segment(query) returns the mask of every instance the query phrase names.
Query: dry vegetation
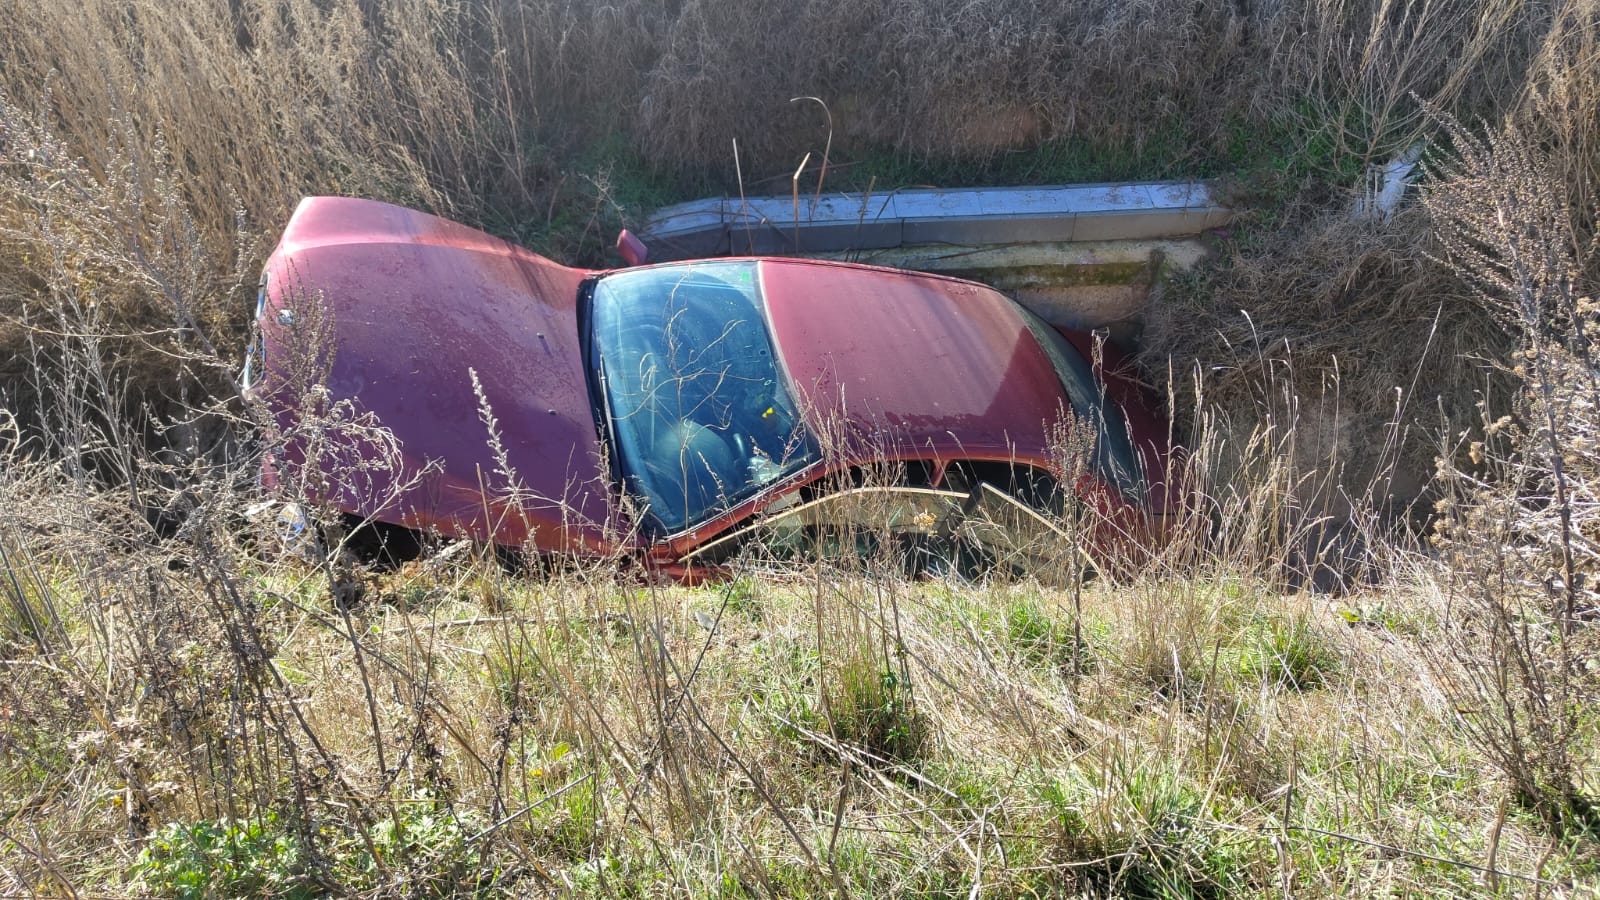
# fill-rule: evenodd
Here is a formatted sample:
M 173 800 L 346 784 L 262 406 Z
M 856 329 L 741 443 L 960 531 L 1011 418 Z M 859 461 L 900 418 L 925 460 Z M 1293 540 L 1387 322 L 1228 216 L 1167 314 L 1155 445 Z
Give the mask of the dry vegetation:
M 1600 127 L 1600 7 L 1593 1 L 974 3 L 507 2 L 248 0 L 0 0 L 0 891 L 30 896 L 601 895 L 1591 895 L 1600 871 L 1600 678 L 1595 565 L 1600 556 L 1600 380 L 1593 346 Z M 893 568 L 772 567 L 749 560 L 722 586 L 665 589 L 598 566 L 515 573 L 464 545 L 389 573 L 349 571 L 335 550 L 284 554 L 269 524 L 249 517 L 257 452 L 282 437 L 249 422 L 231 381 L 261 259 L 301 193 L 348 193 L 408 203 L 487 227 L 569 261 L 593 261 L 637 205 L 730 185 L 734 139 L 752 184 L 829 139 L 819 107 L 792 97 L 822 96 L 832 113 L 833 180 L 1237 174 L 1232 189 L 1259 217 L 1221 241 L 1212 267 L 1169 288 L 1152 317 L 1147 355 L 1181 419 L 1199 503 L 1165 552 L 1075 589 L 1024 583 L 908 582 Z M 1363 170 L 1424 138 L 1430 145 L 1425 201 L 1384 223 L 1347 215 Z M 1385 503 L 1398 478 L 1430 491 L 1437 528 L 1408 533 Z M 1301 591 L 1338 570 L 1344 593 Z M 306 427 L 372 428 L 352 416 Z

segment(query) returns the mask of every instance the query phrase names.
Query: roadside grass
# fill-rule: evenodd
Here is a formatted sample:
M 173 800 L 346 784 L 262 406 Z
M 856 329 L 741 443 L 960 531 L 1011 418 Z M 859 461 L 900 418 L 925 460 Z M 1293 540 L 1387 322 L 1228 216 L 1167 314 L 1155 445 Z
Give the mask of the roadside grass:
M 230 692 L 216 648 L 174 646 L 156 658 L 130 644 L 150 596 L 144 585 L 101 581 L 108 610 L 94 614 L 69 565 L 51 579 L 71 644 L 46 654 L 11 645 L 0 794 L 7 811 L 3 876 L 17 888 L 66 894 L 66 886 L 173 896 L 316 895 L 325 889 L 486 896 L 550 889 L 576 894 L 921 895 L 926 894 L 1208 896 L 1386 891 L 1440 896 L 1486 889 L 1477 865 L 1564 885 L 1591 879 L 1600 864 L 1592 844 L 1550 837 L 1537 818 L 1498 806 L 1500 788 L 1483 774 L 1420 654 L 1421 636 L 1347 620 L 1343 599 L 1269 591 L 1243 576 L 1086 585 L 1086 662 L 1074 676 L 1069 598 L 1033 584 L 920 582 L 818 569 L 786 578 L 751 574 L 703 588 L 645 586 L 597 573 L 534 577 L 459 555 L 444 568 L 418 563 L 379 575 L 346 624 L 320 570 L 293 558 L 259 560 L 238 584 L 257 598 L 270 669 L 284 678 L 242 743 L 212 729 L 255 708 Z M 1360 596 L 1426 619 L 1437 614 L 1438 593 L 1418 584 L 1389 586 Z M 185 597 L 202 574 L 190 568 L 164 574 L 160 594 Z M 306 725 L 274 734 L 272 707 L 298 709 Z M 112 693 L 65 700 L 109 676 Z M 1501 876 L 1511 894 L 1528 886 Z

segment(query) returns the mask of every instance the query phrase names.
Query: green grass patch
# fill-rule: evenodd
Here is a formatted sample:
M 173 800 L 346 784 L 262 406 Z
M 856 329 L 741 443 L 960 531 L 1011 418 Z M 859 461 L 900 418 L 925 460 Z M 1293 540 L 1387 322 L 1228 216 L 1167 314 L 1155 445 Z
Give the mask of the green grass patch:
M 1037 786 L 1058 830 L 1059 849 L 1067 858 L 1092 861 L 1077 871 L 1087 889 L 1114 895 L 1144 897 L 1220 897 L 1248 886 L 1250 878 L 1251 841 L 1232 840 L 1217 826 L 1205 792 L 1176 764 L 1147 760 L 1133 761 L 1118 755 L 1099 766 L 1073 767 L 1048 776 Z
M 835 672 L 827 692 L 826 714 L 835 738 L 863 749 L 890 762 L 915 763 L 921 758 L 930 738 L 930 725 L 918 708 L 909 678 L 903 672 L 868 655 L 849 658 Z
M 1098 632 L 1092 625 L 1080 626 L 1079 633 L 1075 634 L 1071 622 L 1049 614 L 1040 604 L 1029 598 L 1019 598 L 1012 601 L 1005 610 L 1005 636 L 1010 645 L 1028 665 L 1037 668 L 1067 674 L 1092 672 L 1098 665 L 1098 654 L 1092 645 L 1090 637 Z
M 1245 678 L 1263 680 L 1276 686 L 1299 690 L 1309 690 L 1321 687 L 1341 670 L 1340 657 L 1304 611 L 1284 614 L 1255 614 L 1245 624 L 1234 646 L 1237 674 Z

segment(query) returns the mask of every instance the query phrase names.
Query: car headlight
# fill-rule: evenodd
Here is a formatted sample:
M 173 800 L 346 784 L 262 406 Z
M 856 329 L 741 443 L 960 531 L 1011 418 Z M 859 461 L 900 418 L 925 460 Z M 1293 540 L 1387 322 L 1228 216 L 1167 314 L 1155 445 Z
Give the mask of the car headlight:
M 257 303 L 253 319 L 258 321 L 264 312 L 267 300 L 267 291 L 270 278 L 270 273 L 264 270 L 258 283 Z
M 251 338 L 247 348 L 240 378 L 241 387 L 247 391 L 253 386 L 263 351 L 260 322 L 266 308 L 270 275 L 264 270 L 258 283 L 257 302 L 251 325 Z

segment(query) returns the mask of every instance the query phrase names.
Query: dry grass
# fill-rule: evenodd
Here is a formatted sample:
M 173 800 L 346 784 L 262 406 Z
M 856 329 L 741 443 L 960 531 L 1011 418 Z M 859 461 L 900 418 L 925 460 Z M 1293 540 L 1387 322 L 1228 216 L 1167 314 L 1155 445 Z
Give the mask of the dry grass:
M 1 878 L 11 891 L 176 892 L 181 874 L 209 870 L 209 895 L 325 888 L 380 896 L 527 891 L 899 895 L 958 892 L 1213 895 L 1472 892 L 1494 877 L 1516 894 L 1543 878 L 1552 896 L 1570 895 L 1596 864 L 1583 838 L 1551 838 L 1537 817 L 1500 806 L 1497 783 L 1483 779 L 1426 648 L 1446 609 L 1428 585 L 1327 597 L 1286 593 L 1220 559 L 1182 579 L 1160 565 L 1128 583 L 1092 582 L 1080 600 L 1082 645 L 1075 644 L 1072 595 L 1023 584 L 920 583 L 811 566 L 779 578 L 764 570 L 706 589 L 652 588 L 598 572 L 529 579 L 467 554 L 369 577 L 363 601 L 343 606 L 318 567 L 250 549 L 251 532 L 226 516 L 200 517 L 185 544 L 106 553 L 123 531 L 90 525 L 107 502 L 53 484 L 54 503 L 38 503 L 40 485 L 10 478 L 3 524 L 8 566 L 46 627 L 32 631 L 7 618 Z M 198 846 L 175 827 L 249 822 L 293 852 L 266 850 L 238 825 L 205 865 L 183 855 Z
M 1367 494 L 1415 499 L 1432 476 L 1440 424 L 1474 421 L 1480 400 L 1500 409 L 1511 392 L 1506 380 L 1491 368 L 1511 350 L 1512 337 L 1473 300 L 1470 289 L 1443 261 L 1427 217 L 1412 209 L 1383 224 L 1351 220 L 1347 210 L 1335 209 L 1266 237 L 1259 248 L 1236 254 L 1228 263 L 1168 285 L 1149 308 L 1144 356 L 1151 366 L 1172 365 L 1184 382 L 1203 374 L 1206 396 L 1173 406 L 1185 434 L 1208 414 L 1231 422 L 1239 442 L 1261 423 L 1298 423 L 1295 451 L 1300 469 L 1320 476 L 1297 493 L 1307 505 L 1324 505 L 1331 514 L 1344 515 Z
M 1479 418 L 1478 407 L 1505 409 L 1515 388 L 1497 366 L 1515 345 L 1515 334 L 1482 307 L 1460 270 L 1446 262 L 1432 218 L 1412 209 L 1381 221 L 1353 215 L 1358 203 L 1353 172 L 1345 188 L 1301 194 L 1301 202 L 1269 213 L 1272 229 L 1248 229 L 1223 245 L 1222 263 L 1172 287 L 1151 306 L 1145 356 L 1149 363 L 1208 373 L 1210 413 L 1234 419 L 1246 433 L 1259 422 L 1297 418 L 1306 428 L 1301 463 L 1330 469 L 1332 479 L 1306 500 L 1341 510 L 1376 483 L 1380 493 L 1416 498 L 1433 474 L 1434 438 L 1442 427 L 1465 427 Z M 1538 10 L 1484 5 L 1465 18 L 1437 3 L 1383 9 L 1365 47 L 1323 48 L 1337 60 L 1335 82 L 1354 88 L 1337 103 L 1318 103 L 1320 122 L 1359 125 L 1331 135 L 1334 157 L 1377 163 L 1416 141 L 1424 141 L 1426 164 L 1448 155 L 1455 139 L 1440 123 L 1439 111 L 1466 110 L 1550 143 L 1556 182 L 1570 199 L 1577 241 L 1593 234 L 1594 121 L 1595 31 L 1600 13 L 1593 3 L 1577 0 Z M 1401 423 L 1399 433 L 1385 430 L 1389 421 Z
M 1319 520 L 1291 502 L 1302 472 L 1288 431 L 1253 435 L 1242 452 L 1226 452 L 1231 430 L 1202 428 L 1183 477 L 1200 496 L 1167 549 L 1075 590 L 1048 590 L 1036 582 L 906 581 L 899 566 L 737 563 L 729 582 L 703 589 L 668 588 L 623 578 L 606 562 L 549 575 L 509 572 L 491 555 L 464 546 L 386 573 L 345 570 L 337 553 L 284 554 L 226 470 L 187 481 L 192 508 L 179 541 L 140 542 L 121 498 L 13 456 L 0 481 L 5 744 L 0 756 L 4 885 L 37 893 L 457 895 L 543 892 L 775 895 L 1058 894 L 1177 896 L 1524 893 L 1576 896 L 1598 863 L 1591 835 L 1554 831 L 1481 774 L 1473 730 L 1460 727 L 1459 658 L 1438 653 L 1437 635 L 1452 634 L 1452 575 L 1413 553 L 1385 579 L 1333 596 L 1285 589 L 1297 545 Z M 1585 718 L 1570 732 L 1569 757 L 1588 791 L 1596 723 Z M 362 427 L 330 412 L 303 430 Z
M 783 170 L 831 141 L 835 165 L 896 155 L 909 160 L 982 163 L 1062 140 L 1099 159 L 1159 157 L 1167 174 L 1246 168 L 1297 183 L 1309 174 L 1355 173 L 1426 131 L 1420 104 L 1487 114 L 1537 106 L 1585 122 L 1594 15 L 1588 0 L 1453 5 L 1344 0 L 1234 4 L 1043 4 L 1025 0 L 961 3 L 787 4 L 780 13 L 743 3 L 495 4 L 406 0 L 399 4 L 184 1 L 178 3 L 8 0 L 0 8 L 0 134 L 6 158 L 0 195 L 0 358 L 20 361 L 61 302 L 59 279 L 40 285 L 41 257 L 74 278 L 76 299 L 99 310 L 94 323 L 50 323 L 59 331 L 90 327 L 117 342 L 106 362 L 140 394 L 164 383 L 161 354 L 193 332 L 225 351 L 241 344 L 253 275 L 292 204 L 304 193 L 338 193 L 397 200 L 530 240 L 563 260 L 602 260 L 623 198 L 661 197 L 653 171 L 693 172 L 731 190 L 733 140 L 752 179 Z M 33 409 L 24 365 L 0 369 L 0 393 L 12 408 Z M 1569 160 L 1588 159 L 1591 137 L 1571 133 Z M 217 392 L 223 377 L 192 374 L 191 387 Z M 825 99 L 831 119 L 816 104 L 790 102 L 801 95 Z

